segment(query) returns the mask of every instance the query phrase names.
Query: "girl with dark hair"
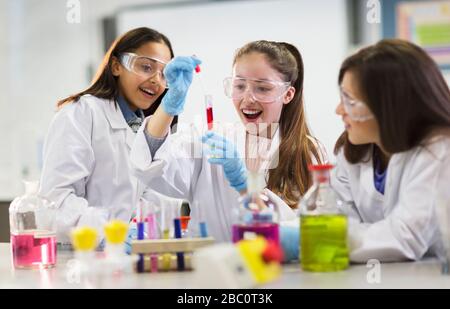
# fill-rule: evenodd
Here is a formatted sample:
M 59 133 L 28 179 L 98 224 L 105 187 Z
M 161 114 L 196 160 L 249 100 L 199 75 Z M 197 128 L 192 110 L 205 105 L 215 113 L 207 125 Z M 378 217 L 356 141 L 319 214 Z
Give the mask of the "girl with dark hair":
M 78 225 L 87 224 L 100 228 L 105 220 L 110 216 L 129 221 L 140 198 L 159 203 L 166 198 L 149 189 L 130 173 L 131 167 L 129 153 L 137 130 L 140 126 L 145 114 L 151 114 L 159 105 L 167 90 L 167 84 L 163 71 L 165 66 L 174 56 L 170 42 L 163 34 L 148 28 L 137 28 L 126 33 L 115 41 L 107 53 L 90 87 L 79 93 L 62 100 L 58 104 L 58 111 L 51 123 L 44 147 L 44 161 L 40 184 L 40 193 L 55 201 L 58 207 L 57 220 L 58 242 L 68 242 L 70 229 Z M 180 203 L 171 198 L 169 203 Z
M 332 183 L 348 206 L 347 210 L 351 219 L 349 227 L 350 257 L 352 261 L 365 263 L 370 259 L 385 261 L 420 260 L 426 253 L 435 254 L 440 244 L 435 211 L 437 197 L 437 184 L 439 172 L 443 167 L 443 159 L 450 154 L 450 139 L 448 133 L 450 125 L 450 90 L 436 64 L 419 46 L 400 40 L 384 40 L 361 50 L 344 61 L 339 74 L 341 101 L 336 110 L 345 124 L 345 131 L 336 143 L 335 152 L 338 159 L 332 178 Z
M 234 130 L 235 127 L 222 127 L 225 137 L 219 134 L 221 127 L 215 125 L 214 130 L 193 138 L 180 134 L 167 135 L 169 125 L 173 116 L 181 112 L 184 102 L 180 102 L 177 109 L 167 110 L 163 104 L 139 131 L 131 155 L 137 175 L 146 183 L 159 192 L 173 197 L 185 199 L 198 208 L 192 209 L 192 223 L 196 222 L 196 216 L 199 212 L 203 213 L 212 235 L 219 241 L 231 241 L 232 211 L 238 204 L 239 195 L 247 192 L 247 169 L 259 169 L 264 166 L 265 177 L 262 181 L 270 199 L 279 205 L 282 211 L 281 220 L 288 220 L 297 218 L 291 208 L 296 208 L 300 198 L 313 183 L 307 168 L 308 164 L 322 162 L 323 158 L 318 141 L 311 135 L 306 122 L 303 101 L 303 62 L 299 51 L 292 44 L 267 41 L 256 41 L 247 44 L 238 50 L 234 58 L 232 76 L 224 80 L 224 87 L 226 95 L 231 98 L 242 124 L 238 124 L 242 130 Z M 202 149 L 202 141 L 207 147 L 203 148 L 212 152 L 197 152 L 198 156 L 193 156 L 192 149 Z M 167 77 L 173 76 L 170 63 L 166 68 Z M 260 145 L 264 145 L 261 152 L 255 151 Z M 152 147 L 159 139 L 160 143 L 157 147 Z M 198 224 L 192 224 L 194 229 Z

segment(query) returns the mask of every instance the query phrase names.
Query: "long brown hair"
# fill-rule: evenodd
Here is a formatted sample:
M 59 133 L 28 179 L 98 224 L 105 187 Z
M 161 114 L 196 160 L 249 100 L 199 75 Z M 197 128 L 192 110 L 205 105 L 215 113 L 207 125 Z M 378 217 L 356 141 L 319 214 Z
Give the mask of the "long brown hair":
M 413 43 L 396 39 L 388 39 L 363 49 L 348 58 L 343 62 L 339 74 L 339 83 L 340 85 L 346 72 L 352 72 L 358 81 L 358 86 L 364 101 L 377 119 L 380 129 L 380 137 L 384 150 L 392 154 L 409 150 L 419 145 L 436 129 L 450 127 L 450 93 L 449 88 L 437 65 L 425 51 Z M 361 162 L 369 153 L 372 144 L 360 145 L 354 145 L 350 143 L 345 131 L 338 140 L 335 147 L 335 154 L 344 146 L 344 154 L 347 160 L 352 163 Z
M 311 135 L 305 119 L 305 114 L 303 104 L 303 88 L 304 70 L 302 58 L 300 53 L 296 47 L 290 44 L 282 42 L 275 42 L 262 40 L 248 43 L 238 50 L 234 58 L 233 65 L 240 57 L 254 52 L 263 54 L 266 58 L 272 67 L 283 75 L 285 81 L 290 82 L 296 91 L 294 97 L 290 103 L 283 106 L 279 122 L 279 127 L 281 140 L 279 147 L 279 161 L 277 167 L 270 170 L 268 176 L 267 187 L 275 193 L 280 195 L 288 205 L 292 208 L 296 207 L 300 198 L 309 188 L 312 184 L 312 179 L 307 166 L 312 163 L 312 154 L 320 164 L 321 159 L 317 145 Z
M 112 100 L 116 101 L 119 95 L 118 78 L 113 75 L 112 70 L 112 65 L 113 57 L 119 58 L 122 53 L 133 52 L 143 45 L 150 42 L 163 43 L 168 47 L 172 58 L 174 57 L 173 49 L 169 40 L 165 35 L 155 30 L 145 27 L 141 27 L 129 31 L 124 34 L 113 42 L 107 53 L 105 55 L 89 88 L 85 90 L 61 100 L 57 104 L 58 108 L 66 104 L 78 101 L 82 95 L 90 94 L 99 98 Z M 159 105 L 165 93 L 163 93 L 152 105 L 150 108 L 144 111 L 145 116 L 152 115 Z

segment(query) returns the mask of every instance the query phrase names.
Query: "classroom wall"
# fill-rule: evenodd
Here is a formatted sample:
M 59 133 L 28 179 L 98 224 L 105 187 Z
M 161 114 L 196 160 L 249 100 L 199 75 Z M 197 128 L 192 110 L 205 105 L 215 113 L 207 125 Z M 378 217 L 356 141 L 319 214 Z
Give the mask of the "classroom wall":
M 215 119 L 222 122 L 240 122 L 231 100 L 224 95 L 222 83 L 224 78 L 231 75 L 232 59 L 236 49 L 248 42 L 261 39 L 290 42 L 298 47 L 302 54 L 305 68 L 304 94 L 307 119 L 314 135 L 322 142 L 328 152 L 330 160 L 335 161 L 332 152 L 336 139 L 343 130 L 341 120 L 333 113 L 339 100 L 337 81 L 338 68 L 348 52 L 348 32 L 346 2 L 341 0 L 314 1 L 304 0 L 291 0 L 271 1 L 234 1 L 175 7 L 141 7 L 122 11 L 117 16 L 119 33 L 141 25 L 154 27 L 166 34 L 171 39 L 176 55 L 190 55 L 195 54 L 203 60 L 202 73 L 206 91 L 214 96 Z M 196 77 L 187 98 L 187 103 L 183 113 L 180 117 L 180 122 L 205 121 L 203 90 Z
M 6 165 L 7 167 L 9 162 L 8 146 L 10 141 L 7 137 L 7 133 L 9 130 L 9 124 L 8 117 L 6 117 L 8 109 L 7 97 L 8 85 L 8 74 L 0 74 L 0 143 L 1 141 L 0 150 L 0 188 L 4 187 L 6 182 L 6 172 L 7 174 Z M 7 5 L 6 1 L 0 1 L 0 38 L 5 38 L 7 31 L 6 27 L 7 21 L 7 13 L 6 11 Z M 6 69 L 8 63 L 7 58 L 7 40 L 1 39 L 0 42 L 0 68 Z
M 113 15 L 125 5 L 163 2 L 159 0 L 81 0 L 81 22 L 77 24 L 69 24 L 66 19 L 68 11 L 66 0 L 1 0 L 0 5 L 0 66 L 3 71 L 0 77 L 0 200 L 9 200 L 23 192 L 22 178 L 38 178 L 40 170 L 40 153 L 46 132 L 54 113 L 57 100 L 81 90 L 89 85 L 92 73 L 99 64 L 104 53 L 101 23 L 103 17 Z M 164 4 L 175 0 L 165 0 Z
M 107 16 L 123 17 L 134 12 L 128 8 L 135 5 L 147 5 L 193 2 L 189 0 L 81 0 L 81 23 L 69 24 L 66 19 L 68 0 L 0 0 L 0 6 L 0 84 L 0 200 L 10 200 L 23 192 L 21 178 L 38 178 L 40 167 L 40 152 L 47 129 L 54 114 L 56 101 L 88 86 L 93 72 L 100 62 L 104 52 L 101 23 L 101 19 Z M 344 5 L 346 1 L 340 0 L 314 1 L 300 0 L 280 1 L 276 10 L 269 9 L 272 0 L 259 2 L 268 7 L 254 14 L 254 1 L 246 1 L 247 9 L 231 18 L 209 15 L 216 23 L 208 21 L 207 27 L 203 27 L 202 36 L 211 36 L 213 40 L 199 46 L 208 48 L 200 53 L 205 63 L 204 72 L 208 85 L 216 96 L 216 118 L 234 119 L 234 112 L 228 100 L 222 97 L 221 79 L 230 73 L 231 56 L 235 48 L 252 39 L 263 38 L 292 41 L 301 48 L 305 61 L 305 104 L 312 129 L 330 151 L 336 137 L 342 129 L 339 119 L 332 113 L 337 100 L 336 74 L 340 62 L 348 52 Z M 197 33 L 189 33 L 189 29 L 197 29 L 204 24 L 204 19 L 198 16 L 187 17 L 191 28 L 175 26 L 181 21 L 174 18 L 171 12 L 161 6 L 158 10 L 159 17 L 138 22 L 137 26 L 145 23 L 167 33 L 173 42 L 178 54 L 192 53 L 192 49 L 185 47 L 189 41 L 197 38 Z M 220 35 L 228 33 L 247 34 L 222 47 L 216 37 L 215 26 L 223 26 Z M 247 27 L 237 27 L 239 19 L 244 21 L 254 15 L 258 15 L 266 20 L 261 29 L 252 23 Z M 184 115 L 188 120 L 197 114 L 201 117 L 205 116 L 192 109 Z M 203 101 L 201 97 L 193 102 L 201 108 Z M 120 26 L 122 31 L 133 25 L 131 20 L 130 24 Z M 199 98 L 197 89 L 193 92 L 194 98 Z M 258 36 L 251 35 L 249 31 L 257 31 Z M 210 5 L 226 5 L 226 3 L 215 3 Z M 275 31 L 279 29 L 283 31 L 282 35 Z M 372 27 L 366 31 L 374 33 Z M 450 84 L 450 75 L 446 76 Z

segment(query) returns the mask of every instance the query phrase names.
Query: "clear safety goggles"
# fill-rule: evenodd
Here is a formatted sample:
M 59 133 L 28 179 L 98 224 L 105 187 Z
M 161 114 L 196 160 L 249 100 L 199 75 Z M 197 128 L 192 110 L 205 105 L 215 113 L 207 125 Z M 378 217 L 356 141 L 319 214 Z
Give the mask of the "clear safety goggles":
M 287 92 L 290 87 L 290 82 L 263 80 L 253 79 L 234 77 L 229 77 L 224 79 L 223 83 L 226 96 L 234 100 L 239 100 L 243 99 L 247 91 L 249 91 L 253 100 L 263 103 L 272 103 L 276 101 Z
M 159 75 L 159 79 L 162 86 L 168 88 L 167 82 L 164 75 L 163 70 L 166 64 L 166 63 L 160 60 L 153 58 L 145 56 L 140 56 L 136 54 L 132 53 L 123 53 L 120 57 L 120 61 L 123 66 L 129 71 L 134 73 L 146 79 L 152 78 L 156 75 Z
M 360 101 L 355 100 L 348 95 L 342 87 L 340 87 L 340 93 L 341 101 L 344 107 L 344 109 L 349 118 L 355 121 L 362 122 L 372 119 L 374 117 L 372 113 L 366 104 Z

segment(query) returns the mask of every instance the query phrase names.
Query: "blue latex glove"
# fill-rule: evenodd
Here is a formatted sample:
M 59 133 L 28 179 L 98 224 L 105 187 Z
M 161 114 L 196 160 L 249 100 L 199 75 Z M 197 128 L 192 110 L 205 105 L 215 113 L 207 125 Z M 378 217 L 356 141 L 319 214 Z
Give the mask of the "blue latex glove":
M 137 229 L 134 225 L 134 227 L 129 226 L 131 227 L 129 228 L 127 238 L 125 242 L 125 252 L 130 255 L 131 253 L 131 244 L 132 240 L 138 239 L 137 238 Z
M 180 114 L 183 110 L 188 89 L 192 81 L 194 68 L 202 62 L 198 59 L 193 57 L 183 57 L 179 56 L 171 60 L 164 69 L 164 75 L 167 81 L 169 89 L 162 100 L 162 105 L 166 113 L 167 113 L 173 116 Z
M 280 225 L 280 233 L 281 245 L 284 252 L 284 261 L 286 262 L 299 259 L 300 231 L 299 227 L 286 226 Z
M 206 155 L 209 156 L 208 161 L 212 164 L 217 164 L 222 165 L 226 177 L 232 187 L 239 192 L 247 189 L 247 177 L 245 165 L 239 157 L 239 155 L 234 145 L 223 137 L 209 130 L 202 138 L 202 142 L 209 146 L 205 151 Z

